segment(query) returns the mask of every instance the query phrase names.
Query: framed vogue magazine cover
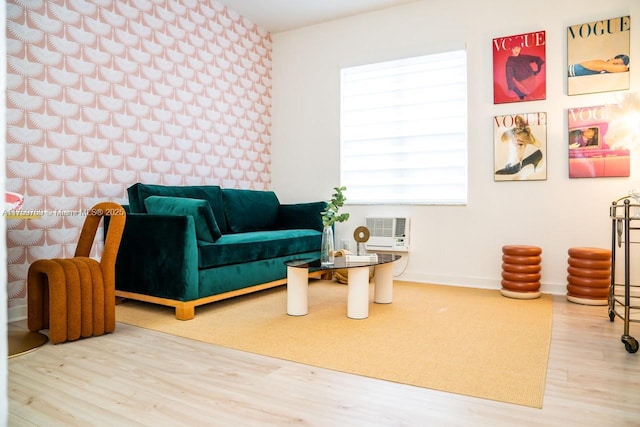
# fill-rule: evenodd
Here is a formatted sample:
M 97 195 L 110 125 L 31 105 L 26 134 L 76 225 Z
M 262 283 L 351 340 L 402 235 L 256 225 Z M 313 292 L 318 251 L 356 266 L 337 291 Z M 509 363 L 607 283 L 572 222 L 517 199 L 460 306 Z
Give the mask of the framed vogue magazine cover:
M 616 126 L 620 124 L 612 119 L 608 106 L 587 107 L 568 109 L 568 124 L 569 178 L 621 177 L 630 177 L 630 152 L 627 146 L 616 144 Z
M 494 104 L 517 102 L 546 99 L 546 67 L 544 66 L 546 58 L 545 48 L 546 42 L 546 35 L 544 31 L 523 34 L 503 37 L 493 39 L 493 72 Z
M 630 15 L 621 17 L 570 26 L 567 30 L 567 95 L 573 95 L 629 89 L 630 85 L 629 67 L 630 63 Z
M 544 111 L 536 113 L 524 113 L 498 116 L 494 116 L 494 181 L 547 180 L 547 115 Z

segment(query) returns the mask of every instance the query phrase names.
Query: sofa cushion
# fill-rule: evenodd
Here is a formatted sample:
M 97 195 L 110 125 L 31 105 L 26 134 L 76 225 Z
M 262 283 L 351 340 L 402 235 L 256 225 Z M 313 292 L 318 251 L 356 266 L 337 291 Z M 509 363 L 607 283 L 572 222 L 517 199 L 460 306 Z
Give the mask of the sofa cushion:
M 218 226 L 222 234 L 227 232 L 227 225 L 221 187 L 215 185 L 193 186 L 171 186 L 137 183 L 127 189 L 130 208 L 132 213 L 147 213 L 144 201 L 147 197 L 153 196 L 183 197 L 187 198 L 207 200 L 212 210 Z
M 284 229 L 307 228 L 321 231 L 323 228 L 322 217 L 321 213 L 326 209 L 327 203 L 323 201 L 319 202 L 315 202 L 292 204 L 281 204 L 279 208 L 278 219 L 278 229 Z
M 242 189 L 222 189 L 222 193 L 223 197 L 228 227 L 231 232 L 236 233 L 251 231 L 272 230 L 276 228 L 279 206 L 280 204 L 274 192 L 270 191 L 244 190 Z
M 148 214 L 171 215 L 176 215 L 193 216 L 196 230 L 196 238 L 199 240 L 213 243 L 219 239 L 222 235 L 209 204 L 206 200 L 180 197 L 150 196 L 143 200 Z
M 298 229 L 294 230 L 258 231 L 224 235 L 214 243 L 200 242 L 199 247 L 199 268 L 201 269 L 233 264 L 242 264 L 258 260 L 262 260 L 320 250 L 321 242 L 321 231 L 307 229 Z

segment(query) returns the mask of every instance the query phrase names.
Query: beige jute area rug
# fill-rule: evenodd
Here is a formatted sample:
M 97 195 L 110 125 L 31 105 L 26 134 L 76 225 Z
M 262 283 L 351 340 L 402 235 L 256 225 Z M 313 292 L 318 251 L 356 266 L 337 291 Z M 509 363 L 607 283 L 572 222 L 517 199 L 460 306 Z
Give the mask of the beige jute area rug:
M 533 300 L 512 299 L 501 296 L 500 291 L 395 281 L 393 304 L 370 304 L 369 319 L 353 320 L 346 317 L 347 286 L 331 281 L 311 280 L 309 292 L 309 315 L 297 317 L 286 315 L 286 287 L 281 287 L 196 308 L 195 320 L 177 321 L 172 308 L 130 301 L 117 305 L 117 321 L 137 326 L 218 345 L 334 370 L 454 393 L 539 408 L 542 406 L 551 336 L 552 300 L 549 294 Z

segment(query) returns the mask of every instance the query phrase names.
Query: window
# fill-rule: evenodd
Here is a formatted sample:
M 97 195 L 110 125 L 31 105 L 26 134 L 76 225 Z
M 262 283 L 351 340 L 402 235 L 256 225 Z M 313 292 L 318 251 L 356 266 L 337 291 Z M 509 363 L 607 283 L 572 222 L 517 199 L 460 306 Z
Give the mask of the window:
M 454 51 L 341 69 L 341 185 L 347 186 L 349 193 L 349 203 L 406 204 L 465 204 L 467 200 L 467 134 L 466 51 Z

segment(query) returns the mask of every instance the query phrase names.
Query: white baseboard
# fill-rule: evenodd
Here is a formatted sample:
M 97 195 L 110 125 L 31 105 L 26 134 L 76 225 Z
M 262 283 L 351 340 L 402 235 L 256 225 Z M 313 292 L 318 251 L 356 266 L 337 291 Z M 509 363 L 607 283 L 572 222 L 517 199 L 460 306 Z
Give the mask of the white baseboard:
M 501 289 L 500 280 L 472 277 L 444 276 L 438 276 L 423 274 L 403 274 L 393 278 L 399 280 L 411 281 L 421 283 L 426 283 L 477 288 L 484 289 Z M 542 293 L 556 295 L 566 295 L 566 284 L 541 283 L 540 290 Z

